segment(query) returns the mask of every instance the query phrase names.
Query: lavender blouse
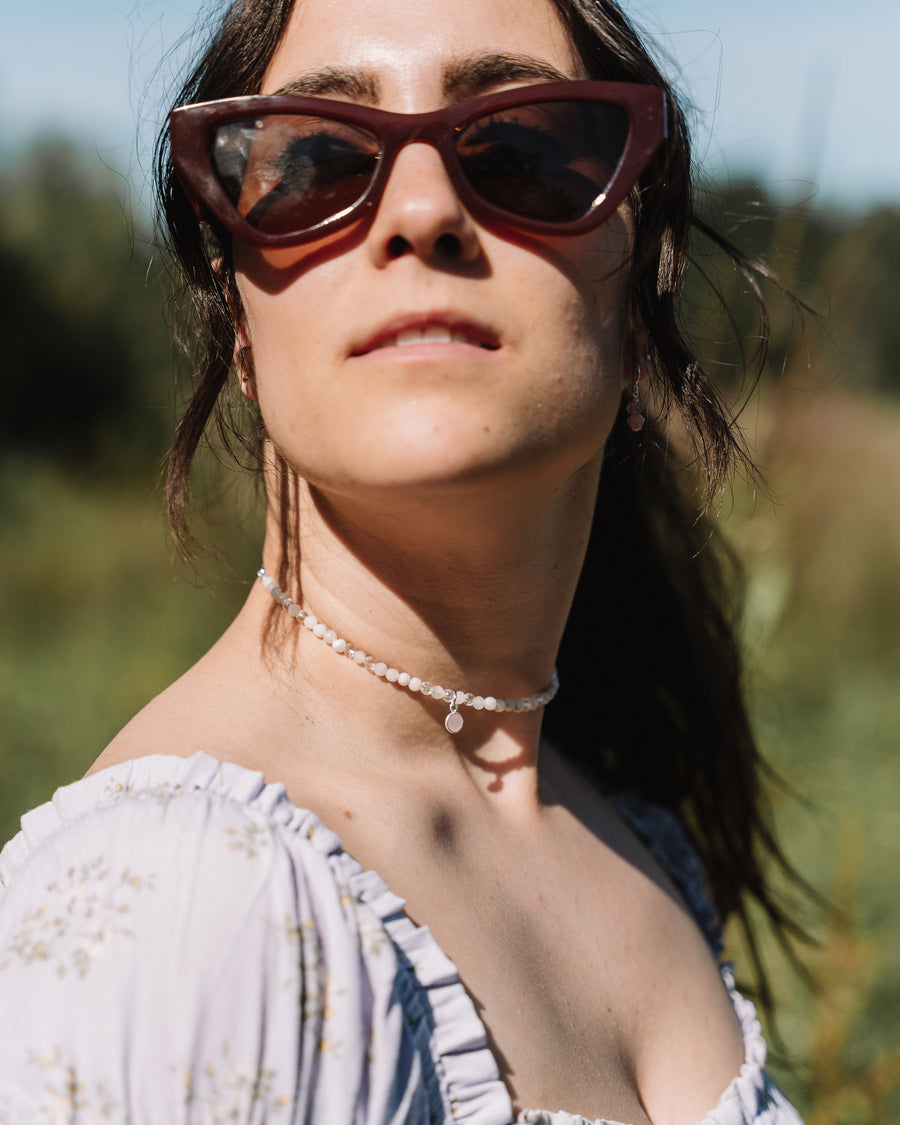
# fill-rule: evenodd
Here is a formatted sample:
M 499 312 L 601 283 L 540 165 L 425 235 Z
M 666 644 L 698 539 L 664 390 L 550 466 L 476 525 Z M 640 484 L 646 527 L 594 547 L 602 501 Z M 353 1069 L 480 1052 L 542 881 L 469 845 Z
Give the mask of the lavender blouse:
M 480 1125 L 591 1125 L 584 1118 L 564 1112 L 525 1110 L 516 1117 L 472 1000 L 427 928 L 415 926 L 377 873 L 362 870 L 314 815 L 291 804 L 281 784 L 266 784 L 261 774 L 199 754 L 189 759 L 157 755 L 112 767 L 59 790 L 50 802 L 23 816 L 21 832 L 0 852 L 0 1125 L 226 1125 L 421 1125 L 451 1122 Z M 721 970 L 743 1030 L 745 1062 L 702 1125 L 800 1125 L 799 1118 L 764 1070 L 766 1050 L 753 1007 L 736 992 L 729 970 Z M 718 954 L 719 935 L 695 856 L 673 816 L 657 808 L 623 801 L 618 808 L 681 888 Z

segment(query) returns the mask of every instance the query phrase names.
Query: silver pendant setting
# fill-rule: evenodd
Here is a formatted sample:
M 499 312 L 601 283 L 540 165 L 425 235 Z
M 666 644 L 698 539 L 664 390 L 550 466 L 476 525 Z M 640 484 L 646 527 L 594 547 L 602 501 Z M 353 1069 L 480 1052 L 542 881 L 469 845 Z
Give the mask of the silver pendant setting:
M 450 710 L 444 721 L 445 727 L 449 733 L 456 734 L 460 732 L 464 725 L 463 715 L 459 714 L 455 700 L 450 706 Z

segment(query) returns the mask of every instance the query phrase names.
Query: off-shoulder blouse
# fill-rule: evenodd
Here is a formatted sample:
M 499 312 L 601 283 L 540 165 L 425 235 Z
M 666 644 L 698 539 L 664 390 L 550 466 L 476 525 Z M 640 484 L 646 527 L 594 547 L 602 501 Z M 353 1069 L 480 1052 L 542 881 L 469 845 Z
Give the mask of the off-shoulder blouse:
M 245 768 L 199 753 L 191 758 L 155 755 L 106 769 L 59 790 L 52 800 L 22 817 L 22 831 L 0 852 L 0 1125 L 198 1125 L 308 1123 L 320 1125 L 513 1125 L 590 1125 L 583 1117 L 560 1111 L 514 1111 L 473 1001 L 426 927 L 414 925 L 377 873 L 363 870 L 315 815 L 290 803 L 284 788 Z M 729 969 L 721 969 L 743 1031 L 745 1062 L 702 1125 L 799 1125 L 799 1118 L 764 1069 L 766 1050 L 753 1006 L 736 992 Z M 652 806 L 620 800 L 617 809 L 679 885 L 717 955 L 719 935 L 695 855 L 673 815 Z

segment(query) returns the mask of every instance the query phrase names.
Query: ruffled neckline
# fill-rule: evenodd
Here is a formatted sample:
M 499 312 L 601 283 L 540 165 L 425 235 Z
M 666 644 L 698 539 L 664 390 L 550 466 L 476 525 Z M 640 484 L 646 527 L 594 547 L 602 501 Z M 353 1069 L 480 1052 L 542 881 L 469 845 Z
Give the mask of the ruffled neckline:
M 282 782 L 267 783 L 264 773 L 199 752 L 188 758 L 167 754 L 150 755 L 114 765 L 57 790 L 50 801 L 23 815 L 20 832 L 0 851 L 0 889 L 11 884 L 17 870 L 62 827 L 88 815 L 96 806 L 132 793 L 174 798 L 179 792 L 203 790 L 237 802 L 270 819 L 284 831 L 302 836 L 325 858 L 356 896 L 379 920 L 399 952 L 406 983 L 404 1003 L 429 1028 L 431 1048 L 447 1119 L 476 1125 L 625 1125 L 606 1119 L 591 1119 L 561 1111 L 522 1110 L 517 1117 L 488 1040 L 487 1031 L 453 963 L 442 950 L 426 925 L 416 924 L 405 912 L 405 901 L 394 893 L 375 871 L 367 870 L 344 849 L 341 838 L 310 810 L 293 805 Z M 720 970 L 740 1025 L 745 1051 L 744 1063 L 715 1106 L 696 1125 L 716 1125 L 755 1119 L 766 1096 L 765 1066 L 766 1049 L 755 1007 L 737 991 L 729 965 Z M 621 802 L 616 802 L 629 826 L 640 834 L 641 814 L 629 815 Z

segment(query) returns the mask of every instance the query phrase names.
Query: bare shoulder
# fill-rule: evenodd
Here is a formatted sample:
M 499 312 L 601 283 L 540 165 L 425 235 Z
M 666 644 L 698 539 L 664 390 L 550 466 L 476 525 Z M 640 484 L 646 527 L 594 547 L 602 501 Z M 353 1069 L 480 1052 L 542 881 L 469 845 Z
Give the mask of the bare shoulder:
M 239 663 L 230 660 L 216 645 L 177 680 L 148 703 L 111 741 L 88 770 L 90 774 L 113 765 L 151 755 L 162 754 L 189 757 L 202 750 L 218 758 L 242 762 L 243 748 L 252 742 L 259 712 L 252 686 L 241 672 Z

